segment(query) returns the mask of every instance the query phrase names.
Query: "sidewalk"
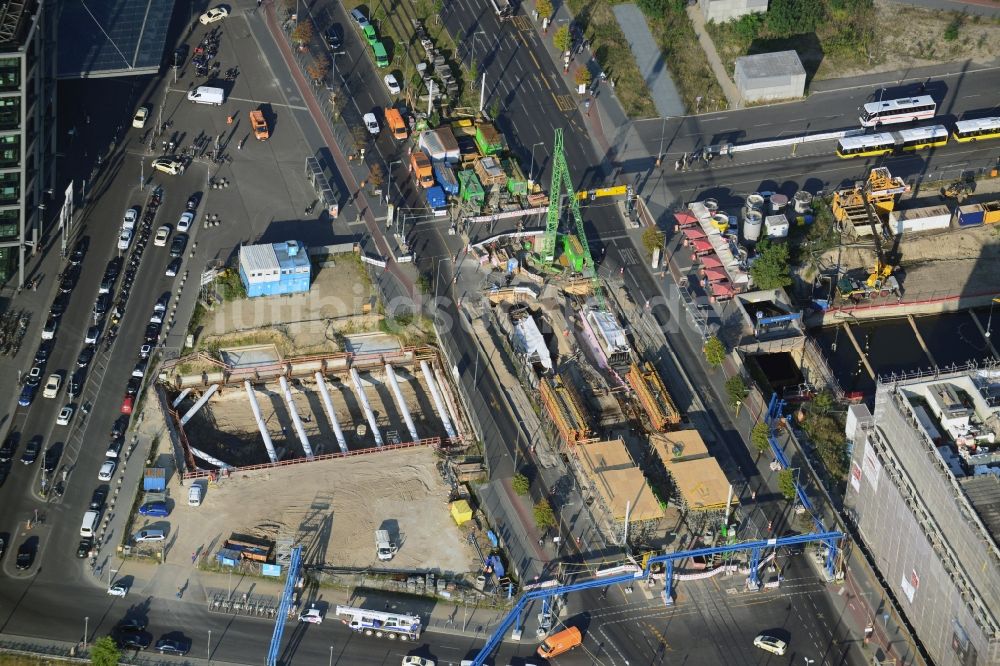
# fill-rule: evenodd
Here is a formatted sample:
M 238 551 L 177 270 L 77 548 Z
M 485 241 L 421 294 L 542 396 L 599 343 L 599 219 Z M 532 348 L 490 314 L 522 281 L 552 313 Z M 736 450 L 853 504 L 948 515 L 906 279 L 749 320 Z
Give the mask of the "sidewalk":
M 709 63 L 728 101 L 730 110 L 740 108 L 741 97 L 738 90 L 726 70 L 712 40 L 705 30 L 705 19 L 700 7 L 696 4 L 689 4 L 686 9 L 687 14 Z
M 687 115 L 684 104 L 673 80 L 663 53 L 659 47 L 649 29 L 645 15 L 639 7 L 632 3 L 614 4 L 612 11 L 627 41 L 640 73 L 646 83 L 657 111 L 662 117 Z

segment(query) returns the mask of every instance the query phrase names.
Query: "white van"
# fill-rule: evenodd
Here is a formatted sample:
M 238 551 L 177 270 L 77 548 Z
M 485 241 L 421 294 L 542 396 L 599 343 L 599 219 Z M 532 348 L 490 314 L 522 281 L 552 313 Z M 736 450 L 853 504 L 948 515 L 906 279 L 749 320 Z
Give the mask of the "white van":
M 84 514 L 80 529 L 80 536 L 85 537 L 93 537 L 99 521 L 99 512 L 94 510 L 89 510 Z
M 194 484 L 190 486 L 188 494 L 188 505 L 197 507 L 202 503 L 202 485 Z
M 378 559 L 384 561 L 391 560 L 398 550 L 396 545 L 390 539 L 389 531 L 380 529 L 375 531 L 375 539 Z
M 202 104 L 209 104 L 218 106 L 223 104 L 225 100 L 225 92 L 222 88 L 206 86 L 200 86 L 188 92 L 187 97 L 189 101 Z

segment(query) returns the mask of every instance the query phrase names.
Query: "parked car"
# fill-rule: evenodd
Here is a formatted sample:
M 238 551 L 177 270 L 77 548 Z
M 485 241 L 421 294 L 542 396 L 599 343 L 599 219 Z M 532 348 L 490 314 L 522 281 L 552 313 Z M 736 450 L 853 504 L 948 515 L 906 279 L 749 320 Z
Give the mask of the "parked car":
M 141 389 L 142 379 L 138 377 L 130 377 L 126 389 L 126 395 L 134 396 L 138 394 L 140 387 Z
M 123 399 L 120 410 L 121 413 L 130 415 L 132 413 L 134 406 L 134 397 L 129 395 L 125 395 Z
M 133 128 L 143 129 L 149 114 L 149 108 L 145 106 L 140 106 L 133 117 L 132 124 Z
M 194 219 L 194 213 L 187 211 L 182 213 L 177 224 L 177 232 L 186 232 L 189 230 Z
M 173 258 L 168 264 L 165 271 L 165 276 L 170 277 L 175 277 L 178 273 L 181 267 L 182 263 L 182 258 Z
M 368 132 L 373 135 L 378 135 L 380 130 L 379 125 L 374 113 L 364 113 L 363 120 Z
M 122 598 L 126 596 L 128 591 L 128 587 L 121 583 L 117 583 L 107 588 L 107 594 L 111 596 Z M 145 645 L 148 646 L 148 641 Z
M 19 434 L 15 432 L 11 432 L 6 437 L 0 447 L 0 463 L 5 463 L 11 461 L 16 453 L 19 439 Z
M 160 324 L 151 323 L 146 326 L 144 336 L 144 340 L 146 343 L 153 344 L 157 341 L 160 333 Z
M 21 457 L 21 462 L 26 465 L 33 464 L 37 459 L 41 451 L 42 440 L 41 436 L 37 436 L 29 440 L 27 444 L 24 452 Z
M 78 558 L 82 559 L 88 557 L 93 547 L 94 542 L 92 537 L 85 537 L 80 540 L 76 554 Z
M 94 355 L 94 346 L 86 346 L 80 352 L 77 359 L 77 365 L 79 368 L 83 368 L 87 366 L 92 362 Z
M 103 507 L 109 492 L 109 486 L 105 485 L 100 485 L 92 492 L 92 497 L 89 503 L 89 508 L 92 510 L 101 510 Z
M 67 388 L 67 392 L 70 397 L 76 397 L 81 393 L 85 376 L 84 369 L 77 369 L 72 375 Z
M 131 207 L 124 213 L 122 228 L 125 229 L 134 229 L 139 217 L 139 211 L 138 207 Z
M 146 632 L 127 632 L 120 633 L 115 637 L 116 642 L 120 649 L 125 649 L 144 650 L 149 647 L 152 641 L 152 637 Z
M 106 451 L 106 458 L 110 458 L 114 459 L 118 458 L 124 443 L 124 439 L 120 437 L 116 438 L 112 438 L 109 443 L 108 449 Z
M 77 266 L 81 264 L 84 257 L 85 257 L 89 244 L 89 237 L 84 237 L 77 241 L 70 255 L 69 259 L 71 266 Z
M 200 15 L 199 19 L 199 23 L 205 25 L 225 19 L 229 14 L 228 8 L 224 6 L 220 6 L 213 8 Z
M 174 238 L 171 244 L 169 253 L 171 257 L 180 258 L 183 254 L 187 245 L 188 237 L 186 234 L 177 234 Z
M 16 567 L 19 571 L 28 569 L 33 565 L 36 554 L 36 548 L 37 538 L 31 537 L 22 543 L 18 550 L 16 558 Z
M 154 246 L 161 247 L 165 247 L 171 231 L 170 225 L 162 225 L 157 230 L 154 240 Z
M 21 392 L 18 399 L 18 405 L 22 407 L 28 407 L 32 403 L 37 391 L 37 384 L 26 383 L 22 388 Z
M 131 376 L 135 378 L 140 378 L 144 377 L 147 367 L 148 363 L 148 359 L 140 359 L 136 364 L 132 372 Z
M 50 308 L 50 314 L 55 317 L 61 317 L 64 312 L 65 312 L 69 302 L 69 295 L 66 293 L 59 293 L 55 298 Z
M 351 10 L 350 15 L 353 20 L 357 23 L 359 29 L 364 29 L 364 27 L 370 24 L 368 19 L 362 11 L 356 8 Z
M 52 350 L 53 346 L 51 341 L 44 341 L 39 345 L 34 358 L 34 362 L 38 368 L 39 367 L 47 362 Z M 33 383 L 37 383 L 37 381 Z
M 62 378 L 60 374 L 54 373 L 49 375 L 43 390 L 43 397 L 52 399 L 56 397 L 61 386 Z
M 401 91 L 400 85 L 397 81 L 396 77 L 391 73 L 384 76 L 384 82 L 390 94 L 395 95 L 399 95 Z
M 170 514 L 167 504 L 164 502 L 150 502 L 140 506 L 139 513 L 142 515 L 150 517 L 166 517 Z
M 49 474 L 53 473 L 57 468 L 60 457 L 60 447 L 54 447 L 50 446 L 45 452 L 43 460 L 43 471 Z
M 108 294 L 100 294 L 96 300 L 93 309 L 93 313 L 98 316 L 106 314 L 110 306 L 110 299 Z
M 177 175 L 184 172 L 184 166 L 182 162 L 172 158 L 164 157 L 153 160 L 152 165 L 152 169 L 172 175 Z
M 189 651 L 191 646 L 191 642 L 181 637 L 170 637 L 165 636 L 156 642 L 155 647 L 156 651 L 162 654 L 171 654 L 177 656 L 185 656 Z
M 74 409 L 72 405 L 65 405 L 60 411 L 56 419 L 56 425 L 68 426 L 74 414 Z
M 153 347 L 149 344 L 144 344 L 140 347 L 139 354 L 140 359 L 148 359 L 150 355 Z
M 116 462 L 109 460 L 105 460 L 102 464 L 98 474 L 98 479 L 102 481 L 110 481 L 114 474 L 116 467 Z
M 186 210 L 193 212 L 196 211 L 200 202 L 201 195 L 198 193 L 194 193 L 187 198 L 186 205 Z
M 194 484 L 189 487 L 188 498 L 188 506 L 200 506 L 203 498 L 203 489 L 201 485 L 197 484 Z
M 70 293 L 75 287 L 80 275 L 80 270 L 78 266 L 70 265 L 62 275 L 59 286 L 60 293 Z
M 323 619 L 323 616 L 320 610 L 314 606 L 312 606 L 299 615 L 299 621 L 318 625 L 322 623 Z
M 133 234 L 131 229 L 121 229 L 117 246 L 120 251 L 127 251 L 131 243 Z
M 144 542 L 161 541 L 165 540 L 165 534 L 162 530 L 154 529 L 145 529 L 140 531 L 135 535 L 134 540 L 137 542 Z

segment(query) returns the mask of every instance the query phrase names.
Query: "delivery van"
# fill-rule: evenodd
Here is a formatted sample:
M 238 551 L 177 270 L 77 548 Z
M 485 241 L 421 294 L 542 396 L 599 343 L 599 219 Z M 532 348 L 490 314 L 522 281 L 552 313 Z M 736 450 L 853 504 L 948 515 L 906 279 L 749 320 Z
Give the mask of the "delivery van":
M 406 139 L 408 136 L 407 128 L 403 118 L 399 110 L 390 107 L 385 109 L 385 119 L 394 139 L 401 141 Z
M 384 561 L 391 560 L 398 550 L 396 545 L 392 542 L 388 530 L 375 530 L 375 538 L 377 554 L 378 559 Z
M 225 100 L 225 92 L 222 88 L 206 86 L 200 86 L 188 92 L 187 97 L 189 101 L 202 104 L 209 104 L 218 106 L 223 104 Z
M 576 627 L 571 626 L 546 638 L 537 649 L 537 654 L 542 657 L 549 658 L 562 654 L 578 646 L 582 643 L 582 636 L 580 630 Z
M 376 65 L 380 68 L 389 67 L 389 61 L 385 47 L 381 41 L 376 40 L 372 45 Z
M 80 536 L 85 537 L 93 537 L 99 520 L 99 513 L 95 510 L 89 510 L 84 514 L 80 530 Z
M 424 151 L 418 149 L 411 152 L 410 167 L 411 171 L 421 187 L 426 188 L 433 187 L 435 183 L 433 174 L 433 170 L 431 162 Z

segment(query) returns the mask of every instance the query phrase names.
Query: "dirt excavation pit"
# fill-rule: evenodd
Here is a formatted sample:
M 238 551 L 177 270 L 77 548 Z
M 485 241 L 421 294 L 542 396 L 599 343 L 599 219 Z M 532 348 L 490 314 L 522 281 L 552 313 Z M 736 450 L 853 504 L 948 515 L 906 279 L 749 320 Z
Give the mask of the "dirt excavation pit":
M 191 446 L 234 466 L 243 466 L 270 462 L 245 388 L 239 384 L 219 390 L 183 427 Z M 294 405 L 301 419 L 306 436 L 314 455 L 341 452 L 334 429 L 327 416 L 322 395 L 313 376 L 289 380 Z M 281 460 L 303 457 L 305 453 L 297 435 L 279 381 L 254 383 L 254 393 L 269 435 Z M 374 435 L 349 377 L 327 375 L 327 386 L 332 403 L 349 451 L 376 447 Z M 377 421 L 384 445 L 413 441 L 384 371 L 359 373 L 365 394 Z M 430 391 L 424 386 L 422 374 L 413 375 L 408 369 L 394 366 L 396 378 L 415 427 L 418 439 L 446 436 L 443 425 L 433 407 Z M 198 397 L 190 396 L 178 407 L 183 414 Z
M 183 556 L 190 552 L 212 558 L 232 532 L 274 540 L 289 538 L 302 545 L 305 563 L 336 566 L 433 571 L 440 573 L 465 573 L 475 569 L 475 554 L 448 512 L 449 489 L 437 470 L 437 453 L 427 445 L 236 474 L 208 487 L 200 508 L 177 502 L 171 519 L 177 540 L 170 550 Z M 376 558 L 374 535 L 376 529 L 386 529 L 400 549 L 392 560 L 380 561 Z

